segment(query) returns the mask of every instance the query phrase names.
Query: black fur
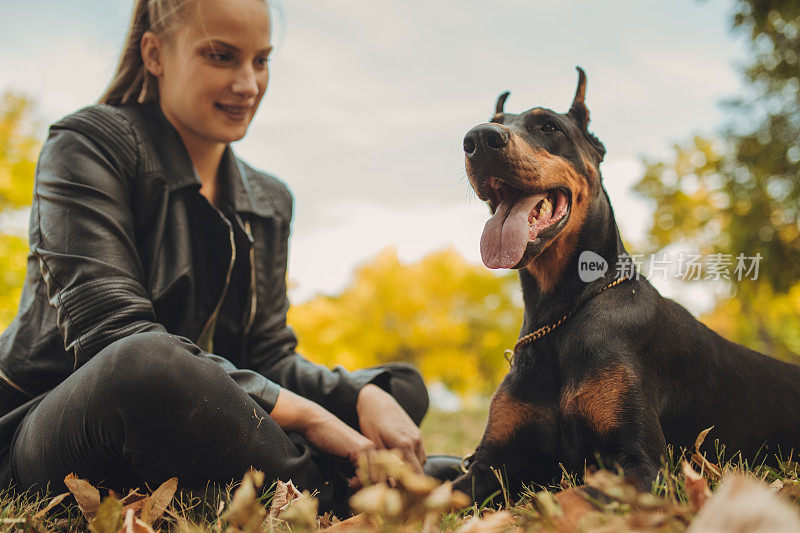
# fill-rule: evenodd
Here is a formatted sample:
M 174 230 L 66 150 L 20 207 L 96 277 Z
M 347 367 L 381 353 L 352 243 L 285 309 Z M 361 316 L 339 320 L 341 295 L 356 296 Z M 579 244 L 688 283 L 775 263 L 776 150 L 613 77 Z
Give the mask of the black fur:
M 586 465 L 596 464 L 598 457 L 607 468 L 619 467 L 642 488 L 649 488 L 670 443 L 675 449 L 690 447 L 701 430 L 714 426 L 703 449 L 716 459 L 713 443 L 717 438 L 726 448 L 726 458 L 738 451 L 750 461 L 760 452 L 768 461 L 779 453 L 786 457 L 791 450 L 800 448 L 800 367 L 781 362 L 729 341 L 708 329 L 677 303 L 661 296 L 643 276 L 621 283 L 600 293 L 601 289 L 619 277 L 617 262 L 625 251 L 607 193 L 600 180 L 599 165 L 606 151 L 601 142 L 587 130 L 588 112 L 582 100 L 565 115 L 537 107 L 518 115 L 502 113 L 492 119 L 510 135 L 523 140 L 534 154 L 541 149 L 568 162 L 588 184 L 589 202 L 584 219 L 572 217 L 567 224 L 580 224 L 577 242 L 555 286 L 543 291 L 532 273 L 519 264 L 525 311 L 521 337 L 577 308 L 569 319 L 545 336 L 522 347 L 495 395 L 486 433 L 471 459 L 469 470 L 454 485 L 480 502 L 500 487 L 492 468 L 502 471 L 513 492 L 524 483 L 546 483 L 559 474 L 559 463 L 573 473 L 582 474 Z M 486 196 L 483 188 L 489 176 L 497 176 L 514 185 L 523 180 L 512 174 L 502 151 L 478 146 L 467 154 L 470 182 L 483 200 Z M 578 278 L 578 254 L 591 249 L 610 264 L 605 276 L 588 284 Z M 559 132 L 544 132 L 541 127 L 551 121 Z M 512 428 L 509 435 L 495 428 Z M 554 246 L 557 235 L 544 246 Z

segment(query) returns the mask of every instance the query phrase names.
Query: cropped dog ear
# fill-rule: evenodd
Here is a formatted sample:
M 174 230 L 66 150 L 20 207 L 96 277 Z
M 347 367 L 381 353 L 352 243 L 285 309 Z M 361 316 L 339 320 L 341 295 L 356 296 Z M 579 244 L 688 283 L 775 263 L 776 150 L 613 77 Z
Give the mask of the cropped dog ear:
M 507 91 L 498 96 L 496 103 L 494 117 L 503 113 L 504 104 L 511 92 Z
M 578 66 L 576 67 L 579 76 L 578 80 L 578 84 L 574 98 L 568 114 L 572 116 L 578 123 L 583 130 L 586 130 L 590 119 L 589 112 L 585 104 L 586 82 L 586 76 L 584 70 Z
M 588 126 L 590 119 L 589 111 L 585 104 L 586 84 L 586 76 L 584 71 L 580 66 L 575 66 L 578 73 L 578 84 L 574 98 L 568 114 L 574 118 L 581 128 L 588 141 L 597 153 L 598 157 L 598 163 L 602 161 L 606 152 L 605 148 L 601 141 L 593 134 L 588 131 Z

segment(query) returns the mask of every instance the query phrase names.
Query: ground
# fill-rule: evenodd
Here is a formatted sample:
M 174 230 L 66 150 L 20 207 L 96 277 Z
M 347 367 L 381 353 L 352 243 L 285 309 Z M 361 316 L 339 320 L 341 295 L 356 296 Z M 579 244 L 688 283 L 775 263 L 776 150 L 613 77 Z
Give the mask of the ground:
M 352 531 L 439 532 L 474 533 L 488 531 L 596 532 L 637 531 L 719 531 L 800 532 L 800 485 L 798 463 L 786 457 L 777 468 L 701 456 L 696 449 L 673 457 L 663 466 L 659 482 L 650 493 L 639 492 L 615 472 L 604 470 L 586 473 L 584 485 L 565 477 L 549 488 L 531 487 L 516 502 L 511 494 L 498 493 L 495 504 L 469 506 L 468 498 L 433 480 L 414 473 L 394 455 L 384 451 L 359 467 L 358 476 L 364 487 L 349 501 L 356 515 L 343 521 L 327 515 L 319 516 L 313 495 L 301 494 L 289 483 L 266 484 L 261 473 L 251 471 L 238 485 L 199 493 L 176 491 L 178 480 L 173 478 L 149 494 L 133 492 L 125 496 L 100 494 L 92 485 L 75 477 L 66 480 L 71 493 L 45 496 L 0 494 L 0 531 L 93 531 L 97 533 L 146 533 L 155 531 L 204 532 L 225 532 Z M 466 455 L 473 450 L 482 435 L 487 413 L 485 408 L 453 413 L 432 411 L 421 426 L 427 452 Z

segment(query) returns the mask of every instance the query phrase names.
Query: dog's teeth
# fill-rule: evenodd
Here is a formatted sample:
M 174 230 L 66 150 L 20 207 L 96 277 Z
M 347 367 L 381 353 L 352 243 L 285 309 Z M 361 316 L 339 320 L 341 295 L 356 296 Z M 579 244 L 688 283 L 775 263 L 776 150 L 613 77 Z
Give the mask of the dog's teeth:
M 541 206 L 539 210 L 539 214 L 537 218 L 543 218 L 547 219 L 551 216 L 553 207 L 551 201 L 547 198 L 543 200 L 543 201 Z

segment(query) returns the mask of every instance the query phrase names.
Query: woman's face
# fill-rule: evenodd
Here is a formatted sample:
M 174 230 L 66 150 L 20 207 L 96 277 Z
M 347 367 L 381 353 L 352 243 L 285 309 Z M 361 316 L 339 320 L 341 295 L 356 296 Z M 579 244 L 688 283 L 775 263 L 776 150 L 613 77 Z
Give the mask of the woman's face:
M 150 35 L 151 45 L 142 43 L 142 53 L 149 70 L 158 77 L 160 106 L 165 115 L 176 128 L 186 143 L 214 144 L 234 142 L 244 136 L 266 89 L 269 76 L 267 60 L 270 52 L 270 22 L 267 4 L 262 0 L 196 0 L 196 11 L 164 41 Z

